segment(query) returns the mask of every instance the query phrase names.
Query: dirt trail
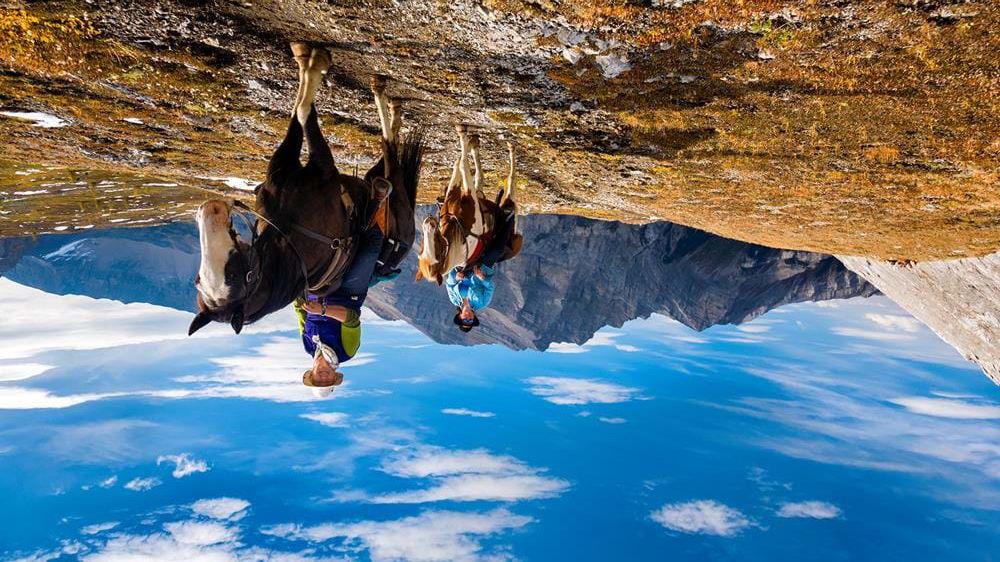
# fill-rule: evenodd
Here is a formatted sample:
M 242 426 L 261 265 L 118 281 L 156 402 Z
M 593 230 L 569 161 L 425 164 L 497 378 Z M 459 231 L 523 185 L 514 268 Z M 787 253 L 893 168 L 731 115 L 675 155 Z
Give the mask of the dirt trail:
M 764 245 L 825 252 L 919 260 L 988 254 L 1000 247 L 1000 66 L 999 7 L 993 2 L 904 1 L 836 2 L 754 0 L 738 3 L 709 0 L 678 2 L 462 0 L 322 1 L 92 0 L 88 2 L 9 2 L 0 13 L 0 110 L 49 113 L 67 122 L 65 127 L 41 128 L 25 120 L 1 118 L 0 234 L 51 231 L 57 220 L 83 226 L 118 219 L 123 209 L 96 182 L 69 193 L 37 187 L 47 182 L 29 170 L 49 167 L 145 178 L 140 184 L 177 184 L 153 198 L 173 216 L 189 212 L 207 186 L 227 190 L 225 178 L 258 179 L 285 126 L 296 79 L 286 45 L 290 38 L 329 43 L 336 64 L 320 97 L 320 111 L 342 173 L 365 168 L 377 152 L 377 123 L 366 85 L 372 71 L 393 75 L 392 94 L 406 98 L 407 121 L 428 127 L 432 151 L 421 198 L 426 203 L 439 192 L 455 153 L 452 124 L 467 121 L 483 128 L 487 167 L 499 187 L 503 165 L 502 137 L 519 144 L 521 188 L 528 212 L 560 212 L 637 222 L 665 219 Z

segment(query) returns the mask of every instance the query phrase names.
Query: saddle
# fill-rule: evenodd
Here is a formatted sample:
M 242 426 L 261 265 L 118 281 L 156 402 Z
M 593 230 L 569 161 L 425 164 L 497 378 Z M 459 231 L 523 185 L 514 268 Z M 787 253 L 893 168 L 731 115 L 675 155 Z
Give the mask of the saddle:
M 352 262 L 361 226 L 360 217 L 367 217 L 368 203 L 371 199 L 371 186 L 366 183 L 362 186 L 349 186 L 341 191 L 341 197 L 352 225 L 352 231 L 349 237 L 342 239 L 332 239 L 296 225 L 292 228 L 306 236 L 329 245 L 333 253 L 326 267 L 322 269 L 323 273 L 316 282 L 307 282 L 307 292 L 318 297 L 325 297 L 339 289 L 344 275 Z M 359 207 L 353 203 L 357 198 L 365 202 L 359 214 Z M 310 279 L 314 279 L 314 274 L 310 271 Z

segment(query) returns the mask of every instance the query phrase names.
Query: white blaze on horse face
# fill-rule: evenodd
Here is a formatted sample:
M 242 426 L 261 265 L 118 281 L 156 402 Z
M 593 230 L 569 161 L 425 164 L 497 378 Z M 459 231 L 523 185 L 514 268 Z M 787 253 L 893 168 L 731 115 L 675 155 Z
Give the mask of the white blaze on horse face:
M 230 234 L 230 211 L 226 202 L 219 200 L 209 200 L 200 206 L 196 216 L 199 232 L 201 255 L 198 289 L 206 300 L 215 303 L 226 302 L 231 290 L 225 283 L 225 267 L 231 253 L 235 248 L 235 244 Z
M 437 241 L 435 235 L 437 224 L 429 218 L 422 222 L 423 240 L 423 244 L 420 258 L 428 264 L 433 265 L 437 263 L 436 250 L 436 245 Z

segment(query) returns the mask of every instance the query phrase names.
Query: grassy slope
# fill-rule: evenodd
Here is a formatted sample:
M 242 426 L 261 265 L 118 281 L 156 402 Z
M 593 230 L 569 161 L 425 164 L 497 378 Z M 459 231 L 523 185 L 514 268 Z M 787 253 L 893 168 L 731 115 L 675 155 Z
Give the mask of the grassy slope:
M 531 178 L 521 191 L 529 208 L 635 221 L 662 217 L 736 238 L 777 246 L 893 258 L 921 259 L 983 254 L 1000 248 L 1000 140 L 1000 37 L 990 31 L 1000 19 L 1000 7 L 990 2 L 969 2 L 953 7 L 963 16 L 942 22 L 930 2 L 870 2 L 844 3 L 704 0 L 676 10 L 658 10 L 605 0 L 521 2 L 517 0 L 491 0 L 492 9 L 547 19 L 557 16 L 633 46 L 631 71 L 605 81 L 590 62 L 554 61 L 549 74 L 588 107 L 602 109 L 623 137 L 614 145 L 563 142 L 559 132 L 582 127 L 567 111 L 545 110 L 542 127 L 531 126 L 499 107 L 484 111 L 527 149 L 522 174 Z M 142 49 L 83 21 L 85 5 L 54 1 L 4 13 L 0 26 L 18 33 L 0 33 L 0 101 L 4 106 L 57 108 L 78 126 L 45 131 L 0 118 L 4 159 L 146 175 L 193 187 L 211 185 L 197 176 L 258 177 L 283 127 L 284 115 L 247 102 L 245 78 L 196 51 Z M 374 139 L 369 129 L 335 119 L 327 128 L 342 152 L 371 152 Z M 421 88 L 431 96 L 451 91 L 464 70 L 422 59 Z M 317 7 L 303 0 L 278 13 L 264 9 L 243 15 L 280 36 L 288 35 L 289 22 Z M 43 229 L 55 216 L 38 204 L 36 220 L 20 227 L 0 218 L 0 231 Z M 353 51 L 345 73 L 360 74 L 368 62 L 360 51 Z M 189 205 L 201 197 L 200 191 L 179 189 L 170 200 Z M 292 72 L 271 56 L 270 71 L 290 81 Z M 796 21 L 770 20 L 765 16 L 792 7 Z M 411 56 L 405 48 L 384 42 L 384 49 L 399 57 Z M 441 182 L 444 167 L 429 167 L 428 177 Z M 253 124 L 247 130 L 224 125 L 237 119 Z M 128 125 L 123 117 L 138 117 L 151 126 Z M 16 184 L 21 176 L 2 180 Z

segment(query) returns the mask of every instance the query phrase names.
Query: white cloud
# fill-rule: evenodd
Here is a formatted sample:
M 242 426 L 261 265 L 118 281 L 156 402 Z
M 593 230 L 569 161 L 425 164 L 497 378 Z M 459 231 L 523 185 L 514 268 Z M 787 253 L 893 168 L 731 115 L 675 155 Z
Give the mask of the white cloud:
M 123 488 L 138 492 L 150 490 L 151 489 L 162 484 L 160 479 L 153 477 L 147 478 L 136 478 L 126 483 Z
M 238 551 L 238 529 L 215 523 L 208 523 L 193 521 L 168 522 L 164 527 L 167 533 L 155 533 L 147 535 L 114 535 L 103 544 L 96 546 L 96 551 L 81 557 L 86 562 L 230 562 L 238 559 L 243 552 Z
M 741 332 L 754 334 L 761 333 L 766 333 L 771 330 L 771 326 L 764 324 L 750 324 L 746 325 L 739 326 L 735 329 Z
M 588 350 L 583 346 L 575 344 L 563 342 L 559 342 L 548 345 L 550 346 L 544 351 L 547 353 L 572 354 L 586 353 Z
M 777 512 L 778 517 L 787 518 L 802 518 L 825 519 L 831 519 L 839 517 L 842 512 L 837 506 L 825 502 L 817 501 L 804 501 L 806 502 L 784 503 Z
M 913 317 L 900 315 L 872 313 L 866 313 L 865 317 L 880 326 L 894 330 L 899 330 L 904 332 L 913 333 L 919 332 L 922 326 L 920 322 Z
M 348 414 L 337 412 L 331 412 L 329 413 L 309 413 L 300 415 L 300 417 L 306 419 L 314 421 L 328 427 L 345 428 L 350 426 L 348 422 L 349 418 Z
M 618 344 L 614 346 L 617 350 L 625 352 L 632 353 L 641 351 L 640 348 L 632 345 L 622 344 Z
M 958 419 L 1000 419 L 1000 406 L 991 403 L 987 404 L 979 404 L 956 399 L 938 399 L 923 397 L 900 397 L 889 400 L 889 401 L 905 408 L 911 412 L 923 415 L 945 418 Z
M 165 523 L 164 528 L 169 532 L 177 543 L 184 545 L 205 546 L 234 541 L 238 535 L 234 529 L 221 523 L 213 522 L 187 521 Z
M 343 524 L 326 524 L 303 528 L 297 525 L 278 525 L 262 530 L 266 534 L 318 543 L 340 538 L 365 547 L 374 562 L 405 560 L 416 562 L 447 561 L 462 562 L 508 558 L 502 553 L 485 553 L 481 542 L 484 538 L 512 529 L 523 527 L 534 521 L 531 517 L 514 514 L 504 508 L 485 512 L 426 511 L 416 516 L 388 521 L 365 521 Z
M 570 485 L 564 480 L 536 475 L 515 475 L 468 474 L 441 479 L 437 486 L 426 489 L 384 494 L 369 498 L 368 502 L 380 504 L 407 504 L 446 501 L 515 501 L 555 497 L 567 489 Z
M 117 522 L 106 522 L 89 525 L 81 528 L 80 533 L 86 535 L 94 535 L 113 529 L 120 524 Z
M 98 299 L 77 295 L 55 295 L 19 284 L 5 278 L 0 278 L 0 308 L 4 313 L 0 320 L 0 360 L 33 357 L 46 351 L 61 350 L 89 350 L 161 341 L 187 339 L 187 330 L 192 314 L 174 309 L 143 303 L 126 304 L 108 299 Z M 231 334 L 231 328 L 220 324 L 207 327 L 193 337 L 205 338 Z M 23 326 L 47 326 L 45 337 L 39 337 L 33 330 L 25 330 Z M 253 325 L 254 330 L 260 330 L 260 326 Z M 294 324 L 285 323 L 282 329 Z
M 598 417 L 599 421 L 610 424 L 623 424 L 627 422 L 627 420 L 623 418 L 619 417 Z
M 191 509 L 194 513 L 215 519 L 224 520 L 231 520 L 235 521 L 243 518 L 250 503 L 242 499 L 225 497 L 210 499 L 202 499 L 195 502 L 191 505 Z
M 543 469 L 532 467 L 513 457 L 495 455 L 483 449 L 471 450 L 449 450 L 438 447 L 419 447 L 383 461 L 381 469 L 388 474 L 401 478 L 430 478 L 434 484 L 426 488 L 374 495 L 356 491 L 337 493 L 334 501 L 363 501 L 382 504 L 421 503 L 444 501 L 515 501 L 553 497 L 568 489 L 569 483 L 560 479 L 542 475 Z
M 534 377 L 526 380 L 532 386 L 528 391 L 552 403 L 562 405 L 578 405 L 594 403 L 621 403 L 637 397 L 638 389 L 592 379 L 581 379 L 557 377 Z
M 599 331 L 592 336 L 590 340 L 581 345 L 564 342 L 552 343 L 545 351 L 551 353 L 576 354 L 589 352 L 591 348 L 605 346 L 610 346 L 630 348 L 633 346 L 624 345 L 620 346 L 616 344 L 616 338 L 620 337 L 624 333 L 619 331 Z M 622 351 L 628 351 L 631 349 L 625 349 Z
M 658 523 L 668 529 L 691 534 L 703 534 L 727 537 L 732 537 L 738 534 L 744 529 L 751 525 L 751 521 L 740 511 L 712 500 L 699 500 L 687 502 L 668 504 L 651 513 L 651 518 Z
M 494 412 L 482 411 L 477 411 L 464 408 L 446 408 L 441 410 L 442 413 L 452 415 L 456 415 L 483 418 L 490 418 L 495 416 Z
M 127 393 L 75 394 L 59 396 L 42 389 L 17 387 L 2 387 L 0 391 L 0 410 L 43 409 L 67 408 L 90 401 L 122 396 Z
M 38 375 L 53 367 L 52 366 L 38 363 L 24 363 L 6 364 L 0 365 L 0 381 L 14 381 L 27 379 Z
M 172 476 L 179 479 L 195 473 L 201 473 L 209 471 L 210 469 L 206 462 L 194 458 L 188 453 L 184 453 L 177 455 L 165 455 L 157 458 L 157 464 L 174 462 L 175 467 L 172 472 Z
M 112 475 L 104 480 L 97 484 L 99 488 L 103 488 L 105 489 L 110 488 L 116 484 L 119 478 L 115 475 Z
M 982 408 L 985 403 L 948 399 L 937 401 L 932 398 L 910 400 L 899 397 L 910 380 L 890 377 L 866 377 L 862 380 L 831 374 L 814 366 L 787 365 L 768 369 L 754 368 L 745 371 L 781 385 L 788 399 L 740 398 L 731 411 L 764 419 L 780 427 L 753 440 L 759 445 L 795 458 L 830 464 L 886 471 L 904 472 L 934 479 L 935 485 L 920 489 L 935 499 L 985 509 L 997 509 L 1000 504 L 1000 493 L 995 484 L 1000 475 L 1000 430 L 995 424 L 971 423 L 965 418 L 951 417 L 989 415 L 993 411 Z
M 485 449 L 467 450 L 450 450 L 437 447 L 420 447 L 384 461 L 381 467 L 384 472 L 396 476 L 406 478 L 423 478 L 433 476 L 444 476 L 462 474 L 529 474 L 537 471 L 514 457 L 494 455 Z
M 912 335 L 888 332 L 881 332 L 848 327 L 834 327 L 831 331 L 835 334 L 843 336 L 883 342 L 894 342 L 909 341 L 914 339 Z

